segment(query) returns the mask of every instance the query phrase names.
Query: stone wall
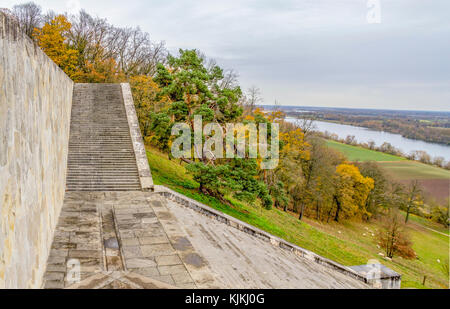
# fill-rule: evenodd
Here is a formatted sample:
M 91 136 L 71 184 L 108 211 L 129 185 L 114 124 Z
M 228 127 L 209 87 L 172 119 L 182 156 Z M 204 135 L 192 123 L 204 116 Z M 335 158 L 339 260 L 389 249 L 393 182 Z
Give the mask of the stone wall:
M 0 288 L 40 288 L 54 231 L 64 198 L 73 83 L 28 37 L 19 31 L 16 23 L 0 12 Z

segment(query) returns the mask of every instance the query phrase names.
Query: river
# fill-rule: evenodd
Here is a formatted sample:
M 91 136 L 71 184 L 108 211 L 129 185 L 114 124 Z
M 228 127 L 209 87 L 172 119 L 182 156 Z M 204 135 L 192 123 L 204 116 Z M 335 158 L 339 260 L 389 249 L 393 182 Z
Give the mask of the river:
M 405 138 L 400 135 L 386 132 L 373 130 L 368 128 L 354 126 L 321 121 L 314 121 L 315 131 L 334 133 L 340 138 L 344 139 L 349 135 L 353 135 L 358 143 L 366 143 L 373 140 L 378 147 L 385 142 L 389 143 L 406 154 L 410 153 L 417 150 L 421 151 L 425 151 L 432 157 L 443 157 L 447 162 L 450 161 L 450 146 L 440 144 Z M 285 121 L 295 123 L 296 119 L 289 117 Z

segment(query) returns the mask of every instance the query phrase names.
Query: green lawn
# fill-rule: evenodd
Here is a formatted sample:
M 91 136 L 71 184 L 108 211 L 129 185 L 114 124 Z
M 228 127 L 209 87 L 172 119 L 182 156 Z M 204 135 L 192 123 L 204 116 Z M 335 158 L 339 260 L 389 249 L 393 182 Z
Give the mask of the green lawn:
M 383 153 L 381 152 L 371 150 L 356 146 L 349 145 L 341 143 L 331 140 L 326 140 L 326 145 L 341 152 L 346 156 L 348 160 L 353 161 L 400 161 L 407 160 L 401 157 Z
M 419 260 L 406 260 L 395 257 L 393 261 L 384 260 L 378 255 L 382 250 L 377 247 L 372 234 L 376 233 L 377 225 L 373 223 L 350 222 L 343 224 L 323 224 L 307 219 L 300 223 L 295 214 L 287 213 L 277 209 L 267 210 L 257 205 L 249 205 L 230 199 L 234 207 L 230 207 L 221 203 L 216 199 L 202 194 L 197 191 L 198 185 L 187 173 L 183 165 L 177 160 L 168 160 L 166 155 L 152 148 L 147 148 L 147 154 L 155 184 L 165 185 L 178 192 L 243 221 L 300 246 L 347 266 L 365 264 L 370 259 L 377 259 L 387 266 L 402 274 L 402 287 L 411 287 L 424 288 L 421 284 L 424 275 L 428 276 L 426 287 L 439 288 L 448 287 L 448 276 L 445 276 L 437 259 L 444 261 L 448 256 L 448 243 L 441 237 L 447 237 L 425 229 L 419 223 L 410 225 L 411 236 L 415 240 L 414 248 L 419 256 Z

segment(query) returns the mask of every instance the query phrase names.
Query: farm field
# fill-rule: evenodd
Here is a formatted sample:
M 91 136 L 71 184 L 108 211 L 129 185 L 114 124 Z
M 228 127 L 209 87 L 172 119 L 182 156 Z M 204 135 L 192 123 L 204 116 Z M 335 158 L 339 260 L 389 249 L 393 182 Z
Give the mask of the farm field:
M 412 260 L 407 260 L 397 257 L 390 261 L 383 258 L 383 250 L 377 247 L 375 235 L 379 227 L 377 223 L 349 222 L 342 224 L 323 224 L 310 219 L 306 219 L 300 222 L 295 214 L 277 209 L 267 210 L 257 205 L 250 205 L 231 199 L 233 207 L 222 204 L 217 199 L 202 194 L 197 191 L 198 185 L 185 170 L 184 164 L 180 164 L 178 160 L 168 160 L 167 155 L 149 147 L 147 147 L 147 155 L 155 184 L 162 184 L 178 192 L 243 221 L 309 250 L 347 266 L 366 264 L 370 259 L 376 259 L 385 265 L 402 274 L 402 288 L 448 288 L 448 276 L 445 272 L 444 264 L 448 263 L 449 247 L 449 236 L 434 232 L 430 228 L 442 231 L 439 226 L 412 215 L 408 228 L 418 259 Z M 427 276 L 426 286 L 422 286 L 423 276 Z
M 450 180 L 450 171 L 418 162 L 406 160 L 402 161 L 394 162 L 380 162 L 379 164 L 393 175 L 396 179 L 439 179 Z
M 417 179 L 423 188 L 425 195 L 428 199 L 432 199 L 441 204 L 448 204 L 448 200 L 450 195 L 450 171 L 413 161 L 403 161 L 399 162 L 378 162 L 393 178 L 406 185 L 408 185 L 412 180 Z
M 383 161 L 404 161 L 407 160 L 401 157 L 383 153 L 381 152 L 371 150 L 356 146 L 349 145 L 341 143 L 331 140 L 325 140 L 328 147 L 332 148 L 341 152 L 351 161 L 378 161 L 376 162 Z
M 327 140 L 326 142 L 328 146 L 341 152 L 351 161 L 375 161 L 389 174 L 396 180 L 403 184 L 407 185 L 412 181 L 417 179 L 423 188 L 425 195 L 428 200 L 433 200 L 441 204 L 448 203 L 448 199 L 450 195 L 450 171 L 429 165 L 399 157 L 370 150 L 360 147 L 343 144 L 335 141 Z

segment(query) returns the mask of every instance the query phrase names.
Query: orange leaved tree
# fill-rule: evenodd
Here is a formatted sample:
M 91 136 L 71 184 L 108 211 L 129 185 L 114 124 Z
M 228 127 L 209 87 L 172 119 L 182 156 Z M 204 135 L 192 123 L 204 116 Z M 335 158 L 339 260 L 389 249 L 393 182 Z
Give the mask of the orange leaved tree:
M 58 15 L 40 29 L 34 28 L 33 36 L 37 43 L 46 54 L 70 77 L 73 77 L 77 70 L 78 54 L 77 50 L 71 48 L 66 42 L 66 36 L 71 27 L 71 25 L 64 15 Z

